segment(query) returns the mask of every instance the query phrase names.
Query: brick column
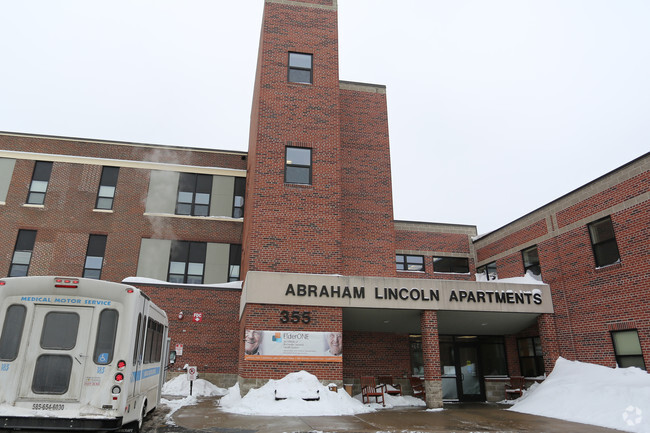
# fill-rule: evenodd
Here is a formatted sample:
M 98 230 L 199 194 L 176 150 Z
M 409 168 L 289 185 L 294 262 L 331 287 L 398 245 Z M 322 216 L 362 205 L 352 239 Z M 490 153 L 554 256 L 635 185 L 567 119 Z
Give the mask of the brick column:
M 421 315 L 422 346 L 424 362 L 424 377 L 426 393 L 426 403 L 428 408 L 438 408 L 442 407 L 442 389 L 440 360 L 438 327 L 437 312 L 432 310 L 424 310 Z
M 549 314 L 540 314 L 537 320 L 539 333 L 542 347 L 542 351 L 545 371 L 547 375 L 550 374 L 554 367 L 557 358 L 561 355 L 557 336 L 557 332 L 553 315 Z

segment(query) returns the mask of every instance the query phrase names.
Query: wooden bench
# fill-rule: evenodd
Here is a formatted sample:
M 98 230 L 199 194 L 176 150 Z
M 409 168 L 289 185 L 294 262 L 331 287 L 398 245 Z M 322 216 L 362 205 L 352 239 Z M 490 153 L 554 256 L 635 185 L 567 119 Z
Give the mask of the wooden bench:
M 381 385 L 385 385 L 385 393 L 393 396 L 402 395 L 402 389 L 401 384 L 394 383 L 392 376 L 378 376 L 377 382 Z
M 505 383 L 505 394 L 506 400 L 512 397 L 517 398 L 522 396 L 523 394 L 525 378 L 522 376 L 511 376 L 509 383 Z
M 364 376 L 360 378 L 362 400 L 363 404 L 370 403 L 370 398 L 374 397 L 376 403 L 380 403 L 385 407 L 384 393 L 385 385 L 376 385 L 374 377 Z
M 426 401 L 426 392 L 424 384 L 422 379 L 418 377 L 410 377 L 409 380 L 411 385 L 412 391 L 414 397 L 420 398 Z

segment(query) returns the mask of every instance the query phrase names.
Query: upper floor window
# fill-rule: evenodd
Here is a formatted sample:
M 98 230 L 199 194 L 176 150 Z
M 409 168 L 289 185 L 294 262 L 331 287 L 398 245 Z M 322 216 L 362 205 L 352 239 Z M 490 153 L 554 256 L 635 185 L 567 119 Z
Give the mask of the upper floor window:
M 521 374 L 527 377 L 536 377 L 544 374 L 544 366 L 542 352 L 541 341 L 539 337 L 530 337 L 518 339 L 518 346 Z
M 245 194 L 246 178 L 236 177 L 234 180 L 234 194 L 233 205 L 232 218 L 242 218 L 244 215 L 244 202 Z
M 419 255 L 412 255 L 396 254 L 396 269 L 404 271 L 424 271 L 424 257 Z
M 206 258 L 206 250 L 207 244 L 202 242 L 173 241 L 171 246 L 168 276 L 168 281 L 174 283 L 203 284 L 204 271 Z
M 103 265 L 107 236 L 105 235 L 96 235 L 90 234 L 89 239 L 83 273 L 83 277 L 87 278 L 100 279 Z
M 469 273 L 469 258 L 445 257 L 433 257 L 433 266 L 434 272 L 443 273 L 456 273 L 465 274 Z
M 313 55 L 311 54 L 289 52 L 288 81 L 295 83 L 312 84 L 312 65 Z
M 484 274 L 487 280 L 489 281 L 498 279 L 496 262 L 492 262 L 477 268 L 477 273 L 480 274 Z
M 630 367 L 634 366 L 645 370 L 645 365 L 639 338 L 637 330 L 625 330 L 623 331 L 614 331 L 611 333 L 614 346 L 614 349 L 618 366 L 622 368 Z
M 537 246 L 532 246 L 532 247 L 525 249 L 521 252 L 524 268 L 524 274 L 526 274 L 529 270 L 533 275 L 537 276 L 541 275 L 541 270 Z
M 95 208 L 100 209 L 110 210 L 113 208 L 113 204 L 115 192 L 119 171 L 119 167 L 103 167 Z
M 613 264 L 620 261 L 620 256 L 615 237 L 613 225 L 610 216 L 589 224 L 588 225 L 592 246 L 597 267 L 601 267 Z
M 309 148 L 300 148 L 287 146 L 286 149 L 285 183 L 312 185 L 312 150 Z
M 40 205 L 44 204 L 45 197 L 47 190 L 50 178 L 52 167 L 52 162 L 36 161 L 30 186 L 27 200 L 27 204 L 33 204 Z
M 27 276 L 34 247 L 36 235 L 36 230 L 19 230 L 8 276 L 13 277 Z
M 180 173 L 176 209 L 176 214 L 180 215 L 209 216 L 210 201 L 212 189 L 212 176 L 208 175 L 187 173 Z
M 240 281 L 241 263 L 241 259 L 242 249 L 241 245 L 235 244 L 231 244 L 230 247 L 229 265 L 229 269 L 228 282 L 236 281 Z

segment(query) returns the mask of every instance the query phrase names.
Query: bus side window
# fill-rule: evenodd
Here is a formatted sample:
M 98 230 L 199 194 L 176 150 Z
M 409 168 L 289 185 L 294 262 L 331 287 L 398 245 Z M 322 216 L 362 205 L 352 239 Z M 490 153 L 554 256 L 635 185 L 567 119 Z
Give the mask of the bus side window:
M 26 306 L 14 304 L 8 307 L 7 309 L 0 339 L 0 360 L 5 361 L 13 361 L 17 358 L 20 346 L 24 325 L 26 313 Z
M 109 364 L 112 360 L 113 356 L 118 320 L 118 311 L 106 309 L 101 312 L 99 319 L 94 355 L 94 363 L 101 365 Z
M 150 317 L 147 322 L 146 344 L 144 360 L 144 363 L 151 363 L 152 359 L 152 353 L 154 341 L 154 322 Z
M 133 362 L 133 365 L 136 365 L 140 351 L 141 345 L 141 332 L 142 314 L 138 314 L 137 325 L 134 344 Z

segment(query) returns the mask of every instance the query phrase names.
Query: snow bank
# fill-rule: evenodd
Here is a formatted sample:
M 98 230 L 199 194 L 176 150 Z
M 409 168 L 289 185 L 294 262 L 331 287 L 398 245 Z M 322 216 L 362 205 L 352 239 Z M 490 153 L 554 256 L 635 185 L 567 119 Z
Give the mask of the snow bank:
M 314 375 L 304 371 L 292 373 L 279 380 L 271 380 L 260 388 L 250 390 L 246 396 L 240 398 L 240 390 L 238 385 L 230 388 L 228 394 L 221 399 L 220 406 L 226 412 L 249 415 L 290 416 L 326 416 L 349 415 L 372 412 L 383 406 L 375 404 L 365 405 L 361 402 L 361 396 L 351 397 L 342 388 L 335 392 L 329 390 L 327 386 L 322 385 Z M 386 407 L 424 405 L 422 401 L 409 396 L 398 397 L 386 396 Z M 302 398 L 313 398 L 317 396 L 321 398 L 317 401 L 306 401 Z M 287 397 L 283 400 L 275 400 L 276 392 L 278 397 Z
M 611 368 L 558 358 L 553 371 L 543 383 L 526 393 L 508 410 L 537 415 L 550 417 L 637 433 L 650 433 L 650 374 L 637 368 Z
M 176 396 L 189 396 L 189 389 L 190 383 L 184 373 L 163 384 L 162 393 L 163 395 Z M 193 381 L 192 396 L 196 397 L 215 396 L 224 395 L 228 392 L 226 389 L 218 387 L 203 379 L 198 379 Z

